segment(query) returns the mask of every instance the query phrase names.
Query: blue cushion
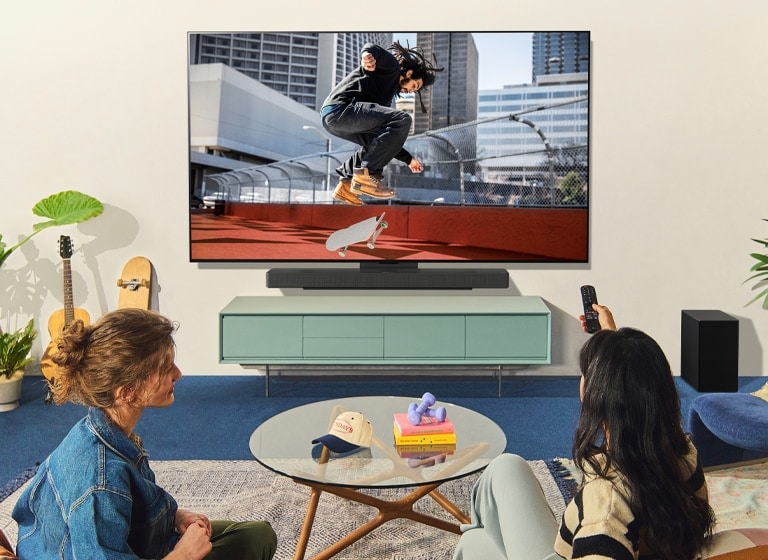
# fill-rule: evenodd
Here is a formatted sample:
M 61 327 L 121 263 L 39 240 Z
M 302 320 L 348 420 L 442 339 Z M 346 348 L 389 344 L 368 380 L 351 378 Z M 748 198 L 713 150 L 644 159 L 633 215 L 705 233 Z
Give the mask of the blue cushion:
M 768 402 L 750 394 L 740 393 L 711 393 L 694 398 L 689 412 L 688 425 L 704 466 L 709 466 L 753 459 L 768 456 Z

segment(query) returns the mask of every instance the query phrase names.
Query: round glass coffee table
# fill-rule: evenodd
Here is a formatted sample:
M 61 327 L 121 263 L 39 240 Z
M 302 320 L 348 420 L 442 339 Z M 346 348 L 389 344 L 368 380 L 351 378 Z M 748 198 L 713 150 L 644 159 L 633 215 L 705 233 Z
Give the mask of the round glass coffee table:
M 294 558 L 299 560 L 304 558 L 320 496 L 324 491 L 379 509 L 377 515 L 316 556 L 317 560 L 329 558 L 391 519 L 405 518 L 455 533 L 460 533 L 459 524 L 469 522 L 467 515 L 437 490 L 446 481 L 462 478 L 484 469 L 492 459 L 503 452 L 506 446 L 506 436 L 497 424 L 480 413 L 452 404 L 438 401 L 435 406 L 445 406 L 448 418 L 455 424 L 456 444 L 394 446 L 393 413 L 407 412 L 409 403 L 418 402 L 419 398 L 373 396 L 337 399 L 312 403 L 294 408 L 275 415 L 256 428 L 250 439 L 249 446 L 254 458 L 265 467 L 311 489 L 306 515 Z M 371 446 L 353 453 L 339 454 L 331 452 L 321 444 L 311 444 L 312 440 L 327 433 L 336 417 L 346 411 L 360 412 L 371 421 L 374 433 Z M 427 494 L 456 519 L 455 523 L 413 510 L 413 505 Z M 395 501 L 384 500 L 358 490 L 376 488 L 414 488 L 404 497 Z

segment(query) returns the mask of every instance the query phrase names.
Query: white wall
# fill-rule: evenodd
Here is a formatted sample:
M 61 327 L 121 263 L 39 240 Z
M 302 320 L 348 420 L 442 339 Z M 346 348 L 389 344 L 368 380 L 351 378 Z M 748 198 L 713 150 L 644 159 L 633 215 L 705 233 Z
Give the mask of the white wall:
M 751 293 L 742 283 L 751 264 L 748 254 L 757 247 L 749 238 L 768 236 L 768 190 L 762 178 L 767 124 L 764 28 L 768 7 L 762 0 L 679 2 L 649 0 L 638 5 L 600 0 L 500 3 L 494 0 L 477 0 L 474 11 L 450 14 L 441 0 L 423 0 L 409 4 L 377 5 L 374 10 L 344 8 L 344 21 L 356 28 L 470 30 L 591 29 L 592 35 L 591 264 L 580 266 L 514 266 L 511 293 L 542 296 L 554 312 L 553 365 L 534 370 L 546 374 L 577 373 L 575 354 L 586 337 L 578 328 L 579 284 L 594 283 L 602 303 L 610 304 L 621 323 L 636 326 L 655 336 L 666 350 L 674 371 L 680 368 L 680 309 L 720 309 L 740 319 L 740 375 L 768 375 L 763 345 L 768 339 L 768 312 L 756 305 L 745 307 Z M 39 220 L 30 211 L 35 202 L 53 192 L 72 187 L 97 197 L 106 204 L 104 216 L 81 225 L 44 231 L 11 258 L 0 272 L 0 315 L 3 327 L 34 315 L 44 324 L 52 312 L 62 307 L 60 262 L 56 245 L 60 233 L 72 235 L 77 251 L 73 259 L 75 306 L 86 308 L 94 318 L 117 305 L 116 279 L 126 259 L 141 253 L 155 262 L 160 286 L 159 310 L 180 322 L 178 363 L 187 374 L 240 373 L 240 367 L 217 364 L 217 312 L 236 295 L 268 294 L 262 265 L 200 265 L 188 263 L 186 200 L 187 196 L 186 31 L 273 29 L 341 30 L 332 10 L 312 0 L 293 0 L 293 8 L 273 15 L 271 5 L 248 0 L 135 2 L 50 1 L 18 3 L 6 9 L 0 41 L 0 171 L 2 179 L 0 233 L 13 242 Z

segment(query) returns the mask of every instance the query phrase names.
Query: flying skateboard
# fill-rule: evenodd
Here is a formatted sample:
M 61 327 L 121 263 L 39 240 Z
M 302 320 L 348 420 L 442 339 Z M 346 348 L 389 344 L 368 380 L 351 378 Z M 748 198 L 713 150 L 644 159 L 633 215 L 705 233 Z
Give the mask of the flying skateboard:
M 134 308 L 149 309 L 152 269 L 152 263 L 146 258 L 141 256 L 137 256 L 126 262 L 122 272 L 121 278 L 117 280 L 117 285 L 120 289 L 118 304 L 118 308 Z
M 374 249 L 376 240 L 382 231 L 388 227 L 387 222 L 383 221 L 385 213 L 383 213 L 379 216 L 374 216 L 335 232 L 330 235 L 326 242 L 326 248 L 330 251 L 337 251 L 341 257 L 345 257 L 348 246 L 357 243 L 366 242 L 368 249 Z

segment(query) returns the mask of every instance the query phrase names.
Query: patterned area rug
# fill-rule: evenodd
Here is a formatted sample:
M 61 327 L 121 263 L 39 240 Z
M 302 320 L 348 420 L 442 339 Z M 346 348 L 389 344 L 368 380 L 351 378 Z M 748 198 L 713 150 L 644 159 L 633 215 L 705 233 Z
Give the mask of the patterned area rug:
M 706 476 L 710 499 L 710 503 L 717 516 L 717 531 L 742 528 L 768 528 L 768 466 L 768 461 L 763 461 L 758 463 L 707 472 Z
M 180 506 L 205 513 L 212 519 L 246 520 L 259 519 L 270 521 L 278 536 L 277 560 L 293 558 L 309 497 L 309 488 L 266 470 L 254 461 L 153 461 L 152 465 L 159 483 L 176 498 Z M 381 559 L 386 560 L 438 560 L 451 559 L 458 535 L 406 520 L 398 519 L 386 523 L 336 556 L 335 560 Z M 376 514 L 376 510 L 368 506 L 350 502 L 326 493 L 321 496 L 306 556 L 312 557 Z M 559 467 L 559 461 L 528 461 L 541 484 L 551 508 L 558 519 L 565 507 L 569 486 L 567 470 Z M 478 474 L 456 481 L 450 481 L 440 487 L 440 492 L 465 511 L 469 511 L 471 488 Z M 0 504 L 0 527 L 15 545 L 18 530 L 10 515 L 23 486 L 10 493 Z M 430 498 L 426 497 L 416 503 L 415 509 L 440 518 L 456 521 Z M 398 489 L 384 489 L 374 493 L 380 497 L 393 500 L 403 496 L 407 491 Z M 32 476 L 33 469 L 22 476 Z
M 705 471 L 710 504 L 716 515 L 716 523 L 715 532 L 720 532 L 737 529 L 762 529 L 768 527 L 768 493 L 765 488 L 768 483 L 768 460 L 763 459 L 743 463 L 716 467 Z M 568 471 L 569 475 L 556 477 L 568 482 L 570 489 L 581 481 L 581 474 L 575 467 L 573 461 L 561 458 L 558 462 L 561 469 Z M 564 495 L 571 494 L 569 489 Z

